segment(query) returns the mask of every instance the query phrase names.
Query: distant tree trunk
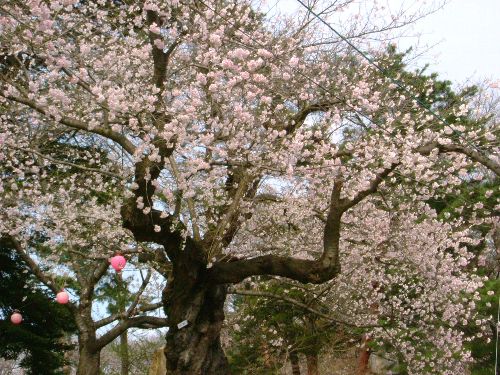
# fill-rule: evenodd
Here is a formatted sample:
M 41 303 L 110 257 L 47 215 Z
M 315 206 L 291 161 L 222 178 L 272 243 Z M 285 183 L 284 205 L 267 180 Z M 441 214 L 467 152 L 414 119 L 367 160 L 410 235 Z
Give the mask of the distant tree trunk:
M 268 346 L 266 341 L 264 340 L 261 345 L 262 349 L 264 364 L 264 368 L 267 369 L 272 369 L 273 365 L 272 360 L 269 349 L 269 346 Z
M 368 371 L 368 367 L 369 359 L 371 352 L 369 346 L 368 348 L 368 343 L 371 339 L 367 336 L 363 336 L 360 352 L 358 359 L 358 366 L 357 375 L 366 375 Z
M 128 340 L 128 335 L 127 331 L 124 331 L 120 336 L 120 346 L 121 368 L 121 375 L 128 375 L 129 373 L 130 362 L 129 361 Z
M 129 375 L 129 366 L 130 366 L 129 362 L 128 339 L 128 334 L 126 329 L 120 336 L 120 341 L 119 350 L 121 363 L 121 367 L 120 374 L 123 375 Z M 125 303 L 126 296 L 122 295 L 118 295 L 118 308 L 121 313 L 124 313 L 126 310 L 126 301 Z M 123 279 L 121 273 L 117 273 L 116 276 L 121 291 L 125 288 Z
M 311 353 L 313 354 L 308 354 L 306 355 L 307 367 L 307 374 L 310 375 L 319 375 L 318 362 L 318 354 L 316 353 Z
M 292 375 L 300 375 L 301 373 L 300 368 L 299 359 L 298 355 L 296 351 L 291 351 L 289 355 L 290 360 L 291 364 L 292 371 Z

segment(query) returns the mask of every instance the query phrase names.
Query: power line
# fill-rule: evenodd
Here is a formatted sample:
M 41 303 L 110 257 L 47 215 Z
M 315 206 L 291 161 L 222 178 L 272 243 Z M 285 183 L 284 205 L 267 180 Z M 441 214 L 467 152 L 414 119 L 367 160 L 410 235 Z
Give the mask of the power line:
M 317 82 L 306 74 L 299 71 L 297 73 L 306 80 L 341 102 L 351 110 L 377 127 L 385 133 L 392 136 L 389 130 L 385 129 L 382 125 L 379 124 L 368 115 L 361 112 L 352 105 L 347 102 L 347 100 L 340 97 L 331 92 L 323 85 Z M 215 13 L 228 24 L 236 28 L 240 32 L 245 35 L 257 45 L 262 48 L 267 48 L 264 44 L 258 41 L 248 32 L 242 29 L 231 19 L 221 14 L 214 8 L 202 0 L 199 2 Z M 331 29 L 338 35 L 344 39 L 357 51 L 363 54 L 370 61 L 385 75 L 385 71 L 376 65 L 372 60 L 356 47 L 348 40 L 344 38 L 341 34 L 337 32 L 330 26 Z M 436 113 L 435 116 L 441 119 L 447 127 L 448 126 L 456 133 L 444 119 Z M 256 48 L 252 46 L 239 41 L 235 41 L 235 43 L 243 44 L 249 48 L 254 49 Z M 275 59 L 283 63 L 287 63 L 284 59 L 274 55 Z M 329 26 L 326 22 L 321 19 L 317 14 L 311 11 L 311 13 L 321 20 L 324 23 Z M 472 203 L 468 199 L 460 198 L 465 203 Z M 399 83 L 413 98 L 415 96 Z M 407 175 L 406 177 L 418 183 L 418 181 Z M 475 145 L 470 144 L 469 140 L 465 139 L 471 146 L 477 149 Z M 309 10 L 310 9 L 299 0 L 298 1 Z M 427 109 L 433 113 L 434 113 L 431 109 Z M 392 80 L 392 78 L 387 77 L 388 78 Z
M 406 93 L 422 108 L 426 110 L 445 125 L 451 129 L 455 135 L 461 135 L 454 129 L 451 126 L 443 117 L 423 102 L 417 97 L 400 81 L 389 76 L 384 68 L 379 65 L 370 57 L 356 46 L 316 13 L 311 7 L 307 5 L 301 0 L 297 0 L 303 7 L 323 24 L 326 26 L 358 53 L 373 66 L 382 73 L 382 75 Z M 477 146 L 472 144 L 466 139 L 464 140 L 479 152 Z
M 375 62 L 375 60 L 370 57 L 364 52 L 354 45 L 354 44 L 341 34 L 328 23 L 324 20 L 315 12 L 311 8 L 304 4 L 301 0 L 296 0 L 313 15 L 322 23 L 325 25 L 338 36 L 357 52 L 364 58 L 387 78 L 393 83 L 408 94 L 422 107 L 428 111 L 443 122 L 445 125 L 449 125 L 445 119 L 440 115 L 434 111 L 413 94 L 410 90 L 403 85 L 400 81 L 393 78 L 387 75 L 387 71 Z

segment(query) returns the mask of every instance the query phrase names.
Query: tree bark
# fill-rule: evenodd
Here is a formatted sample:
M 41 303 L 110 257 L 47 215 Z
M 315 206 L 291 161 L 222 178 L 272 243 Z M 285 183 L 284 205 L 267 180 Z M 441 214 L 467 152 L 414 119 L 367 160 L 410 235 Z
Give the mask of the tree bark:
M 128 341 L 128 335 L 127 331 L 124 331 L 120 336 L 120 346 L 121 368 L 121 375 L 128 375 L 129 373 L 129 368 L 130 364 L 129 362 Z
M 77 375 L 99 375 L 100 365 L 100 350 L 94 350 L 84 345 L 80 345 L 79 355 L 79 359 L 77 371 Z
M 292 375 L 301 375 L 300 365 L 299 362 L 299 358 L 297 352 L 293 351 L 291 351 L 289 355 L 290 361 L 291 363 Z
M 79 358 L 77 371 L 77 375 L 99 375 L 100 367 L 100 352 L 101 348 L 96 343 L 96 331 L 94 327 L 94 323 L 91 317 L 92 304 L 85 290 L 80 294 L 86 297 L 81 299 L 81 300 L 77 310 L 75 312 L 74 316 L 79 332 L 78 338 L 79 350 Z
M 318 356 L 315 352 L 314 354 L 308 354 L 306 355 L 307 367 L 307 374 L 310 375 L 319 375 L 318 362 Z
M 272 369 L 273 366 L 269 348 L 266 341 L 263 341 L 261 345 L 262 353 L 263 353 L 264 367 L 266 369 Z
M 357 375 L 366 375 L 368 372 L 368 368 L 369 360 L 371 352 L 369 347 L 368 344 L 370 340 L 370 338 L 366 336 L 364 336 L 362 340 L 362 344 L 360 349 L 360 353 L 358 359 L 358 364 Z
M 120 334 L 120 340 L 119 349 L 121 366 L 120 373 L 122 375 L 129 375 L 129 363 L 128 340 L 128 333 L 126 329 L 124 332 Z M 126 296 L 120 294 L 127 288 L 124 286 L 124 282 L 121 273 L 118 273 L 117 276 L 118 285 L 120 286 L 121 293 L 117 296 L 118 298 L 117 300 L 120 313 L 126 313 L 126 307 L 125 302 Z
M 194 272 L 184 272 L 173 278 L 163 295 L 166 313 L 169 320 L 169 330 L 166 336 L 166 345 L 165 349 L 167 374 L 172 375 L 226 375 L 230 374 L 228 363 L 222 348 L 220 338 L 220 333 L 224 317 L 223 309 L 227 291 L 227 287 L 223 285 L 215 285 L 187 278 Z M 195 271 L 195 274 L 201 274 Z

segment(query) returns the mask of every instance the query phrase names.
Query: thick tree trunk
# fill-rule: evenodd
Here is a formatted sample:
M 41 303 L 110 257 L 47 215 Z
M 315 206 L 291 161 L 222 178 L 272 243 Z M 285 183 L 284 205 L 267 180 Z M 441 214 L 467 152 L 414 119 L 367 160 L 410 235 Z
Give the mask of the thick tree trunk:
M 291 351 L 289 355 L 290 361 L 291 363 L 292 375 L 301 375 L 301 373 L 299 359 L 297 352 L 293 351 Z
M 100 365 L 100 350 L 92 350 L 84 345 L 80 345 L 79 358 L 78 366 L 77 371 L 77 375 L 99 375 Z
M 174 278 L 164 293 L 165 308 L 169 321 L 169 330 L 166 337 L 167 341 L 165 351 L 168 375 L 225 375 L 230 374 L 228 363 L 222 348 L 220 338 L 220 332 L 224 318 L 224 304 L 228 287 L 221 285 L 211 285 L 201 282 L 189 282 L 189 274 L 184 274 Z
M 218 282 L 207 269 L 207 259 L 216 239 L 206 235 L 203 243 L 188 237 L 184 238 L 174 217 L 162 218 L 159 211 L 153 210 L 151 215 L 145 215 L 137 209 L 135 199 L 131 199 L 122 206 L 121 212 L 125 227 L 132 231 L 137 241 L 150 241 L 162 244 L 172 266 L 162 298 L 164 308 L 168 321 L 165 350 L 167 375 L 230 375 L 228 363 L 221 345 L 220 333 L 224 318 L 224 304 L 227 293 L 227 286 Z M 136 164 L 136 178 L 139 188 L 135 190 L 136 196 L 141 196 L 146 202 L 155 190 L 150 181 L 156 178 L 161 167 L 150 168 L 149 159 L 145 158 L 142 162 Z M 153 230 L 153 223 L 158 223 L 161 229 L 160 233 Z M 166 158 L 169 152 L 164 149 Z M 145 180 L 146 170 L 149 178 Z M 178 228 L 172 232 L 172 226 Z
M 307 374 L 310 375 L 319 375 L 318 362 L 318 357 L 317 353 L 313 353 L 315 354 L 308 354 L 306 355 L 307 367 Z

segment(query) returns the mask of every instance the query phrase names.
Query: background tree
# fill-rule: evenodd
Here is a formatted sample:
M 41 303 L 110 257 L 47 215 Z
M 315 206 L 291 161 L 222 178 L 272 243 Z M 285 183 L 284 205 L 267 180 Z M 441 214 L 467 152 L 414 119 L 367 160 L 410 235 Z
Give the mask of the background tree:
M 117 315 L 125 317 L 129 306 L 134 303 L 136 295 L 130 291 L 130 286 L 135 281 L 133 276 L 125 277 L 121 272 L 107 277 L 98 287 L 96 291 L 96 301 L 101 301 L 106 303 L 106 308 L 109 315 Z M 126 329 L 119 337 L 118 353 L 120 358 L 121 364 L 120 375 L 128 375 L 131 364 L 129 352 L 129 345 L 128 332 Z M 152 301 L 146 296 L 142 296 L 142 305 L 148 304 L 154 305 Z M 139 272 L 140 277 L 143 282 L 146 281 L 141 269 Z M 147 279 L 152 275 L 146 275 Z M 135 346 L 140 343 L 134 343 Z
M 149 316 L 143 313 L 158 309 L 159 303 L 150 304 L 141 302 L 141 297 L 150 279 L 151 274 L 145 277 L 138 289 L 132 293 L 131 303 L 127 304 L 125 311 L 119 311 L 99 319 L 93 319 L 93 293 L 101 277 L 109 267 L 107 259 L 99 259 L 94 265 L 97 269 L 88 275 L 80 274 L 80 270 L 74 271 L 78 281 L 74 281 L 66 277 L 55 276 L 51 273 L 44 272 L 36 262 L 26 254 L 17 241 L 10 237 L 5 237 L 25 262 L 29 264 L 30 272 L 34 273 L 39 280 L 55 294 L 61 290 L 60 285 L 65 285 L 67 290 L 77 295 L 78 299 L 69 302 L 63 309 L 70 313 L 72 317 L 68 322 L 75 321 L 78 334 L 79 361 L 77 368 L 77 374 L 97 373 L 99 368 L 100 351 L 130 327 L 137 327 L 148 328 L 161 326 L 165 325 L 165 318 Z M 98 337 L 97 330 L 115 322 L 118 322 Z M 90 293 L 90 297 L 85 296 L 85 292 Z M 96 279 L 96 272 L 101 274 Z M 29 301 L 32 296 L 28 296 Z
M 319 373 L 318 359 L 325 346 L 330 350 L 345 348 L 349 339 L 355 337 L 353 332 L 338 324 L 332 317 L 327 315 L 332 311 L 318 300 L 322 292 L 316 293 L 301 286 L 285 282 L 281 283 L 271 281 L 262 285 L 258 290 L 232 290 L 236 295 L 234 316 L 230 316 L 231 343 L 228 347 L 228 355 L 231 366 L 235 373 L 258 373 L 259 369 L 264 373 L 272 371 L 264 364 L 273 365 L 275 371 L 279 374 L 284 362 L 289 361 L 294 375 L 300 375 L 300 360 L 302 356 L 306 359 L 307 369 L 307 374 L 314 375 Z
M 152 329 L 144 330 L 132 329 L 128 331 L 128 340 L 129 346 L 128 350 L 130 365 L 129 370 L 130 374 L 139 375 L 149 375 L 154 355 L 164 344 L 164 332 Z M 121 344 L 119 338 L 103 349 L 101 356 L 101 373 L 108 375 L 116 375 L 120 374 L 122 370 L 121 349 Z
M 0 273 L 2 282 L 0 284 L 0 312 L 3 318 L 0 322 L 0 357 L 15 360 L 22 357 L 20 364 L 30 374 L 64 374 L 63 367 L 69 364 L 64 362 L 64 352 L 72 348 L 67 337 L 77 332 L 73 316 L 63 307 L 54 303 L 53 298 L 33 275 L 28 267 L 15 251 L 11 243 L 3 237 L 0 241 Z M 10 316 L 13 312 L 13 308 L 21 311 L 23 318 L 22 325 L 13 325 L 10 321 Z
M 120 273 L 111 277 L 105 284 L 101 286 L 96 299 L 108 302 L 107 309 L 109 314 L 125 314 L 128 305 L 133 302 L 133 295 L 129 292 L 127 284 L 133 281 L 131 276 L 124 280 L 123 275 Z M 121 363 L 120 375 L 128 375 L 130 364 L 129 359 L 128 334 L 125 330 L 120 336 L 119 352 Z

